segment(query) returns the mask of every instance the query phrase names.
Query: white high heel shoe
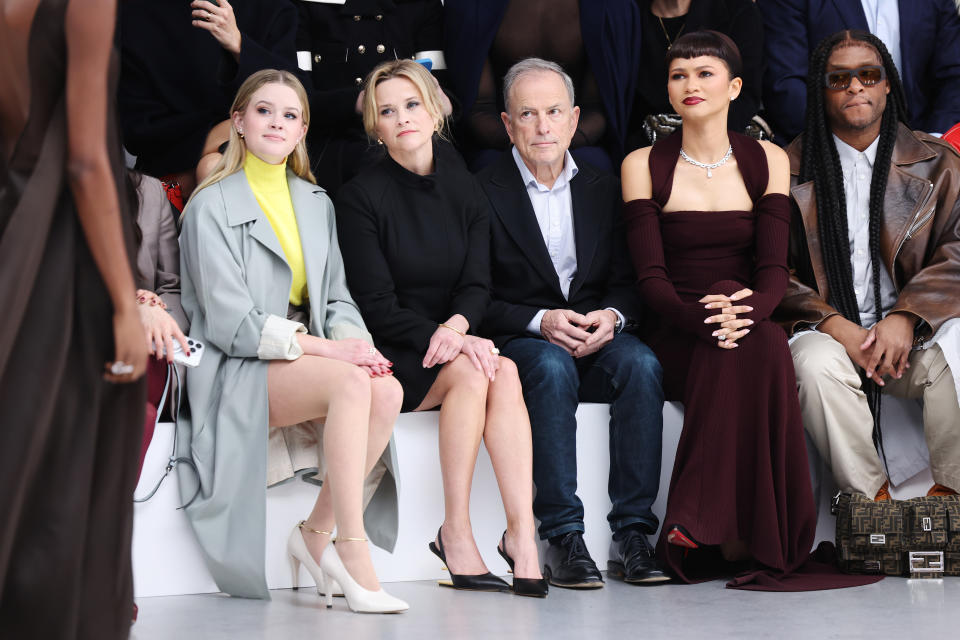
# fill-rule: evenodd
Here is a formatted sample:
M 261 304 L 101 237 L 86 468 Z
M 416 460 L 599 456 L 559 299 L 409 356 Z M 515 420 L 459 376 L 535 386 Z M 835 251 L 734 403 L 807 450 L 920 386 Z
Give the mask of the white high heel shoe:
M 355 581 L 341 561 L 334 544 L 329 544 L 321 556 L 322 575 L 328 580 L 335 578 L 343 588 L 345 598 L 349 607 L 353 612 L 372 613 L 398 613 L 406 610 L 410 607 L 406 602 L 390 595 L 381 588 L 376 591 L 372 591 L 364 588 Z M 327 590 L 326 603 L 327 608 L 332 607 L 332 596 L 330 590 Z M 366 541 L 366 538 L 340 538 L 345 541 Z
M 303 565 L 314 579 L 318 595 L 325 596 L 327 592 L 325 588 L 323 572 L 312 556 L 307 548 L 301 531 L 305 529 L 313 533 L 330 536 L 332 532 L 313 529 L 301 520 L 293 529 L 288 539 L 287 550 L 291 567 L 292 586 L 295 590 L 299 588 L 299 565 Z M 343 592 L 336 580 L 327 578 L 326 582 L 329 586 L 333 596 L 342 597 Z

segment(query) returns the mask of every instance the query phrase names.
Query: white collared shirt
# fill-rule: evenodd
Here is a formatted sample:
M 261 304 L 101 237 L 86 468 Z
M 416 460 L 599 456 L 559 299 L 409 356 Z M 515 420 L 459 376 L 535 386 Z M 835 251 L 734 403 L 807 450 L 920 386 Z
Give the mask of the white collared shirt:
M 570 182 L 578 172 L 578 168 L 569 151 L 565 152 L 563 169 L 550 189 L 539 182 L 526 165 L 515 146 L 512 149 L 512 154 L 531 202 L 544 242 L 558 278 L 560 288 L 564 298 L 568 299 L 570 286 L 577 273 L 576 242 L 573 219 Z M 533 318 L 527 326 L 527 331 L 536 335 L 541 335 L 540 328 L 541 320 L 547 309 L 542 309 Z M 611 308 L 620 320 L 621 328 L 625 320 L 618 310 Z
M 883 41 L 891 56 L 895 65 L 902 76 L 903 72 L 902 64 L 899 6 L 898 0 L 861 0 L 869 31 Z
M 876 322 L 871 258 L 869 244 L 869 201 L 873 167 L 878 147 L 879 137 L 862 153 L 833 135 L 842 168 L 853 279 L 853 285 L 860 312 L 861 324 L 865 327 L 870 327 Z M 882 312 L 884 317 L 896 303 L 897 295 L 890 275 L 885 266 L 881 263 L 880 280 Z

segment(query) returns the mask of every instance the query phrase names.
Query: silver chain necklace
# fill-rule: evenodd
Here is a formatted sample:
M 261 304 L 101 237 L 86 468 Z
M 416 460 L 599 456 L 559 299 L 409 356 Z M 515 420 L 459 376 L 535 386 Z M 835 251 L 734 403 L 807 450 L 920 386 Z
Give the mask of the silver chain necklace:
M 731 144 L 722 159 L 717 162 L 710 164 L 700 162 L 688 156 L 682 148 L 680 150 L 680 156 L 688 163 L 697 167 L 707 169 L 707 179 L 712 178 L 712 170 L 724 165 L 728 161 L 732 154 L 732 146 Z

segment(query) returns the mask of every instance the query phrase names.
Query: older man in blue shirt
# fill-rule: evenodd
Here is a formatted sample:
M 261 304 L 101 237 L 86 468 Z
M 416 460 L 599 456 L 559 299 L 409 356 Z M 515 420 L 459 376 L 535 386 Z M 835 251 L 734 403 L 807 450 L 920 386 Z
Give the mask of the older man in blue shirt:
M 491 225 L 492 302 L 482 328 L 518 366 L 533 430 L 534 478 L 537 489 L 534 511 L 540 522 L 539 536 L 550 541 L 543 574 L 557 587 L 592 588 L 603 586 L 602 578 L 583 541 L 583 505 L 577 496 L 576 411 L 579 400 L 611 404 L 609 494 L 613 505 L 607 519 L 614 534 L 608 571 L 630 582 L 661 582 L 668 579 L 657 567 L 646 536 L 655 532 L 659 523 L 651 509 L 659 488 L 663 397 L 660 365 L 650 348 L 624 329 L 640 316 L 635 281 L 620 226 L 620 189 L 616 178 L 575 162 L 568 151 L 578 120 L 571 79 L 554 63 L 532 58 L 514 64 L 503 80 L 506 111 L 501 116 L 514 147 L 478 176 L 492 206 Z

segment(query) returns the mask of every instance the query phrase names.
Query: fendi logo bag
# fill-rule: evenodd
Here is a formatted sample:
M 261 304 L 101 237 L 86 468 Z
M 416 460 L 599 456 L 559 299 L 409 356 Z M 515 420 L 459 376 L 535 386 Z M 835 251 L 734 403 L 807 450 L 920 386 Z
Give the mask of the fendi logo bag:
M 832 513 L 837 516 L 836 541 L 839 568 L 847 573 L 897 575 L 918 578 L 939 578 L 945 576 L 960 576 L 960 496 L 930 497 L 875 502 L 861 494 L 840 493 L 834 498 Z

